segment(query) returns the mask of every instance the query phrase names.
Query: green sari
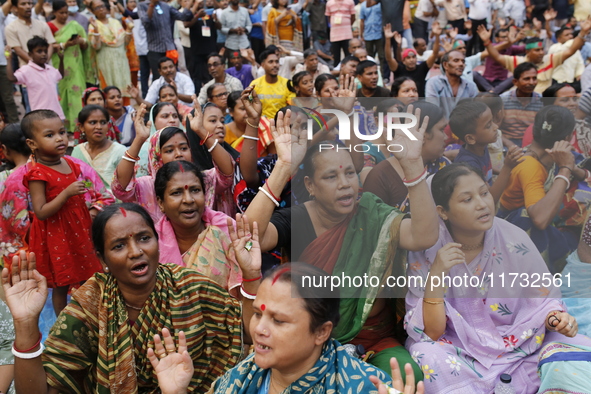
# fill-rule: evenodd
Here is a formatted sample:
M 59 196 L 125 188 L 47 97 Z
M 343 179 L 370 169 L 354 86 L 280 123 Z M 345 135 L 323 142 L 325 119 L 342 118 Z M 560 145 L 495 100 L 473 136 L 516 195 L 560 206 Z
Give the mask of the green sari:
M 66 118 L 65 123 L 66 130 L 72 133 L 75 127 L 78 115 L 82 108 L 82 96 L 83 92 L 86 88 L 86 83 L 95 83 L 94 73 L 90 61 L 90 55 L 89 48 L 83 50 L 77 45 L 66 48 L 64 54 L 64 77 L 58 82 L 58 88 L 60 99 L 60 103 Z M 77 34 L 88 42 L 87 35 L 83 27 L 77 21 L 71 21 L 55 33 L 55 39 L 58 44 L 64 44 L 70 39 L 73 34 Z M 52 56 L 52 63 L 54 67 L 59 69 L 60 65 L 60 60 L 56 52 Z

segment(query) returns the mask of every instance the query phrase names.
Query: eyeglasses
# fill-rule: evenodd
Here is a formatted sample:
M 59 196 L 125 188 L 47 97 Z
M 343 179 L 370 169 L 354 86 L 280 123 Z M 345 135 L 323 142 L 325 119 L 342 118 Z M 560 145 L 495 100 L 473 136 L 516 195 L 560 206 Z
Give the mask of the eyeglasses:
M 107 7 L 104 5 L 100 5 L 98 6 L 93 8 L 93 10 L 97 10 L 104 9 Z
M 214 98 L 220 98 L 228 96 L 229 93 L 228 92 L 224 92 L 216 95 L 211 96 Z
M 216 63 L 208 64 L 207 65 L 208 68 L 215 68 L 221 65 L 221 63 L 217 62 Z

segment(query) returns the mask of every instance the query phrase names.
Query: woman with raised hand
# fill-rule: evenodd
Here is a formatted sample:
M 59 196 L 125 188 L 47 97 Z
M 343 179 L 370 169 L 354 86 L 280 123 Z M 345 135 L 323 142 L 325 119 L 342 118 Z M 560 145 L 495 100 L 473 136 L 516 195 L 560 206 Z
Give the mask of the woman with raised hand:
M 194 370 L 187 385 L 191 392 L 205 392 L 215 380 L 241 358 L 242 340 L 250 342 L 248 326 L 252 315 L 252 299 L 244 298 L 241 303 L 220 286 L 197 272 L 172 264 L 159 264 L 159 243 L 153 222 L 147 211 L 137 205 L 124 203 L 109 206 L 99 214 L 93 223 L 93 242 L 105 273 L 98 273 L 73 294 L 70 304 L 63 310 L 44 345 L 40 343 L 38 320 L 47 296 L 47 283 L 35 268 L 35 255 L 23 253 L 13 259 L 11 274 L 6 267 L 1 274 L 7 303 L 14 317 L 16 338 L 13 348 L 15 355 L 15 380 L 17 392 L 42 394 L 63 392 L 96 394 L 119 393 L 150 393 L 159 391 L 157 377 L 160 369 L 148 360 L 156 355 L 165 365 L 168 355 L 177 351 L 167 338 L 167 331 L 187 344 L 178 350 L 186 349 Z M 256 294 L 260 283 L 260 256 L 256 232 L 240 226 L 232 233 L 233 245 L 244 276 L 242 291 L 247 294 Z M 159 337 L 153 337 L 162 331 L 164 339 L 164 350 Z M 147 348 L 156 348 L 156 353 Z

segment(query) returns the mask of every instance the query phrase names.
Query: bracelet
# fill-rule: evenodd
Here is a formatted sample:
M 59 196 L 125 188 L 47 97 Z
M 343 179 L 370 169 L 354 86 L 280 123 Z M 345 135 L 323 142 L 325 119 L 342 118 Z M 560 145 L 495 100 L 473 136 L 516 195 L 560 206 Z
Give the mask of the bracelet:
M 265 189 L 263 187 L 259 187 L 258 190 L 262 192 L 274 203 L 276 207 L 279 207 L 280 205 L 278 201 Z
M 259 139 L 260 138 L 251 136 L 245 135 L 243 135 L 243 138 L 252 140 L 257 141 L 259 141 Z
M 206 141 L 206 140 L 210 138 L 212 134 L 210 134 L 209 131 L 205 138 L 201 140 L 199 144 L 202 145 L 204 145 Z
M 131 159 L 135 161 L 139 161 L 140 159 L 140 157 L 139 156 L 135 157 L 130 154 L 129 153 L 127 149 L 125 152 L 125 156 L 126 156 Z
M 255 300 L 256 298 L 256 294 L 253 294 L 246 292 L 242 286 L 241 284 L 240 289 L 240 291 L 242 295 L 246 298 L 251 300 Z
M 589 170 L 585 169 L 585 179 L 589 179 L 591 176 L 591 172 Z
M 355 111 L 354 107 L 351 112 L 348 114 L 347 113 L 347 117 L 350 117 L 354 115 Z
M 435 305 L 444 304 L 444 301 L 428 301 L 424 299 L 423 298 L 423 302 L 431 305 Z
M 210 154 L 214 149 L 218 143 L 218 141 L 216 138 L 213 144 L 210 148 L 207 149 L 207 150 Z
M 569 190 L 570 188 L 570 181 L 566 176 L 562 175 L 559 174 L 554 177 L 555 180 L 559 178 L 565 180 L 567 184 L 567 186 L 566 190 Z
M 483 43 L 483 44 L 485 47 L 491 44 L 491 40 L 487 40 L 489 41 Z
M 253 279 L 243 279 L 242 282 L 254 282 L 259 280 L 262 279 L 262 275 L 258 277 Z
M 268 185 L 268 184 L 265 184 L 264 186 L 263 184 L 263 188 L 265 185 L 268 187 L 266 189 L 276 201 L 280 201 L 281 199 L 275 196 L 271 189 Z
M 131 35 L 134 33 L 130 32 L 125 32 L 126 35 Z
M 16 351 L 20 353 L 27 353 L 31 351 L 37 347 L 41 342 L 42 338 L 42 335 L 40 331 L 39 336 L 39 338 L 37 342 L 31 347 L 29 349 L 23 350 L 19 350 L 15 348 L 14 347 L 15 351 Z
M 406 187 L 411 187 L 415 186 L 427 178 L 428 174 L 426 167 L 422 174 L 418 177 L 414 179 L 407 181 L 405 177 L 403 180 L 403 182 Z
M 250 123 L 247 117 L 246 120 L 247 125 L 253 128 L 258 129 L 258 126 L 255 126 Z
M 39 357 L 43 352 L 45 348 L 45 346 L 41 343 L 39 343 L 40 346 L 38 350 L 32 353 L 24 353 L 17 351 L 13 345 L 11 350 L 13 355 L 18 358 L 23 359 L 31 359 Z
M 122 156 L 122 160 L 123 159 L 135 164 L 136 162 L 137 164 L 137 161 L 130 158 L 126 156 Z

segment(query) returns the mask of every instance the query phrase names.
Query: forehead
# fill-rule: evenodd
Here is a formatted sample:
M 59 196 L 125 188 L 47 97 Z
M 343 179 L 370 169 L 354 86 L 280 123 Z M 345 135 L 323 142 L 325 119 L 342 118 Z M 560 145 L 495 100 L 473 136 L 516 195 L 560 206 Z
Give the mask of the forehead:
M 162 109 L 158 112 L 158 116 L 165 115 L 169 115 L 172 113 L 176 113 L 176 109 L 171 105 L 166 105 L 161 108 Z
M 162 148 L 164 148 L 168 146 L 187 144 L 188 142 L 186 137 L 182 131 L 176 133 L 166 142 Z
M 456 51 L 452 51 L 449 55 L 449 60 L 451 61 L 458 60 L 462 60 L 466 57 L 460 52 Z
M 476 174 L 472 172 L 467 175 L 462 175 L 458 177 L 456 183 L 452 196 L 457 196 L 462 193 L 471 192 L 479 189 L 483 186 L 486 186 L 485 182 Z
M 191 171 L 187 171 L 181 172 L 180 171 L 173 174 L 170 178 L 167 183 L 167 189 L 175 188 L 180 187 L 184 187 L 184 185 L 201 185 L 199 178 Z
M 104 113 L 100 110 L 97 109 L 97 110 L 92 111 L 88 117 L 87 121 L 101 119 L 106 119 Z
M 124 237 L 128 237 L 131 232 L 131 234 L 146 231 L 148 231 L 153 234 L 152 230 L 148 224 L 141 215 L 136 212 L 130 211 L 126 211 L 126 215 L 125 217 L 120 213 L 115 214 L 109 218 L 105 226 L 104 233 L 105 245 L 112 241 Z
M 216 106 L 212 105 L 208 105 L 205 109 L 204 111 L 204 115 L 206 112 L 208 117 L 215 116 L 222 116 L 222 112 L 220 108 Z
M 160 94 L 169 93 L 173 93 L 174 95 L 174 89 L 170 86 L 165 86 L 161 88 L 160 93 Z
M 371 67 L 367 67 L 363 70 L 363 74 L 376 73 L 377 73 L 377 66 L 369 66 Z
M 213 88 L 213 92 L 216 93 L 226 92 L 227 90 L 225 86 L 226 85 L 218 85 Z
M 94 99 L 98 98 L 103 99 L 103 95 L 98 91 L 94 91 L 89 94 L 88 99 Z
M 323 172 L 332 170 L 336 169 L 340 167 L 345 168 L 353 165 L 352 159 L 350 154 L 346 151 L 342 150 L 336 151 L 336 149 L 332 149 L 328 150 L 324 150 L 318 154 L 314 158 L 314 168 L 316 172 Z
M 576 97 L 576 92 L 574 88 L 570 86 L 564 86 L 563 88 L 559 89 L 556 93 L 556 97 Z
M 49 118 L 37 120 L 33 122 L 33 132 L 59 131 L 64 128 L 63 123 L 59 117 Z
M 207 60 L 208 65 L 209 64 L 213 64 L 217 62 L 221 62 L 221 58 L 217 56 L 212 56 L 211 58 Z
M 333 79 L 330 79 L 325 82 L 323 88 L 321 89 L 324 89 L 338 87 L 338 82 Z
M 275 54 L 269 54 L 265 60 L 265 62 L 277 62 L 278 60 L 278 56 Z
M 528 70 L 523 72 L 520 77 L 519 79 L 530 78 L 537 76 L 537 70 L 535 69 L 530 69 Z
M 174 67 L 174 65 L 173 61 L 166 61 L 160 64 L 161 69 L 162 68 L 167 67 Z

